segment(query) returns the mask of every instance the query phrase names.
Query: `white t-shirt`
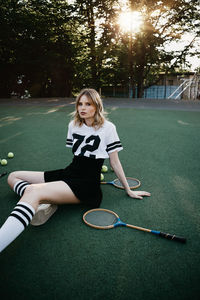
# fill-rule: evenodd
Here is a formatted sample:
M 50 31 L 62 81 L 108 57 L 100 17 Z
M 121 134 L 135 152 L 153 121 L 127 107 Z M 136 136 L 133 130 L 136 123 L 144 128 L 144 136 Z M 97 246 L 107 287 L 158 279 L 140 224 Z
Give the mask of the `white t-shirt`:
M 90 127 L 84 124 L 81 126 L 75 126 L 73 121 L 70 122 L 68 128 L 68 133 L 66 143 L 66 147 L 71 147 L 72 151 L 75 156 L 84 156 L 98 159 L 100 158 L 104 159 L 109 157 L 108 153 L 111 153 L 115 151 L 119 151 L 123 149 L 117 133 L 115 125 L 109 121 L 106 120 L 103 125 L 103 126 L 96 130 L 94 127 Z

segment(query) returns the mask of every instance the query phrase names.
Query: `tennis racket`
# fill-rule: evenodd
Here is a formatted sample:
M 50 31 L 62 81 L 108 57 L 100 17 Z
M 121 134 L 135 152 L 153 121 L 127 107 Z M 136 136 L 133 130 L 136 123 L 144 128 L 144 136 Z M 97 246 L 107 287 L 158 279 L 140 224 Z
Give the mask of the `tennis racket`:
M 114 228 L 119 226 L 123 226 L 131 228 L 150 233 L 154 234 L 161 237 L 167 238 L 167 239 L 183 243 L 187 242 L 185 238 L 158 231 L 152 230 L 145 228 L 127 224 L 121 221 L 118 215 L 114 212 L 110 210 L 104 209 L 94 209 L 87 211 L 83 216 L 83 220 L 87 225 L 97 229 L 109 229 Z
M 127 181 L 129 185 L 130 189 L 134 189 L 138 188 L 141 184 L 141 182 L 137 179 L 129 177 L 126 177 Z M 113 185 L 118 188 L 123 189 L 124 189 L 124 188 L 119 179 L 118 178 L 116 179 L 112 180 L 114 181 L 109 181 L 107 182 L 101 181 L 101 184 L 108 184 Z
M 0 174 L 0 178 L 6 175 L 8 173 L 6 172 Z

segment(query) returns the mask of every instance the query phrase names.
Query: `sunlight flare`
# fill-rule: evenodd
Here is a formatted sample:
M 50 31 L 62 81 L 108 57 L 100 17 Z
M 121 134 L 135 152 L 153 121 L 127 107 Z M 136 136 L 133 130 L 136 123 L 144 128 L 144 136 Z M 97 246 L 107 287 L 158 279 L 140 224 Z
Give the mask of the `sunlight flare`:
M 130 12 L 124 12 L 120 14 L 118 19 L 118 23 L 123 31 L 128 32 L 139 32 L 143 23 L 143 19 L 141 13 L 137 11 L 134 11 Z

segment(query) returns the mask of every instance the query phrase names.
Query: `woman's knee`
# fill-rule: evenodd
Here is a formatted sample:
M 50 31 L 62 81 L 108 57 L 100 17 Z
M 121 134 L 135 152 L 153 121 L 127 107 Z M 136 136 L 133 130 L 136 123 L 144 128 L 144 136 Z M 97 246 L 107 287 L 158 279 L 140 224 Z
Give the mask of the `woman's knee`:
M 17 175 L 18 172 L 17 171 L 10 173 L 8 176 L 7 181 L 8 183 L 11 187 L 12 188 L 16 182 L 18 180 Z

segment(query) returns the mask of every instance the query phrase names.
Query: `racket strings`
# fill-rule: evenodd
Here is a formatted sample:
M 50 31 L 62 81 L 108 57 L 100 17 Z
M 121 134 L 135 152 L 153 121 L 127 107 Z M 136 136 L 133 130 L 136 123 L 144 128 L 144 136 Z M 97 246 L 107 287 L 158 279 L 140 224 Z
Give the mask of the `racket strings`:
M 105 211 L 93 211 L 89 213 L 85 216 L 85 221 L 90 224 L 92 225 L 105 227 L 107 226 L 114 225 L 117 221 L 117 217 L 112 213 Z
M 129 186 L 131 188 L 138 187 L 140 186 L 140 182 L 136 179 L 130 178 L 126 178 Z M 121 187 L 119 188 L 123 188 L 123 186 L 119 179 L 116 179 L 114 182 L 116 186 Z

